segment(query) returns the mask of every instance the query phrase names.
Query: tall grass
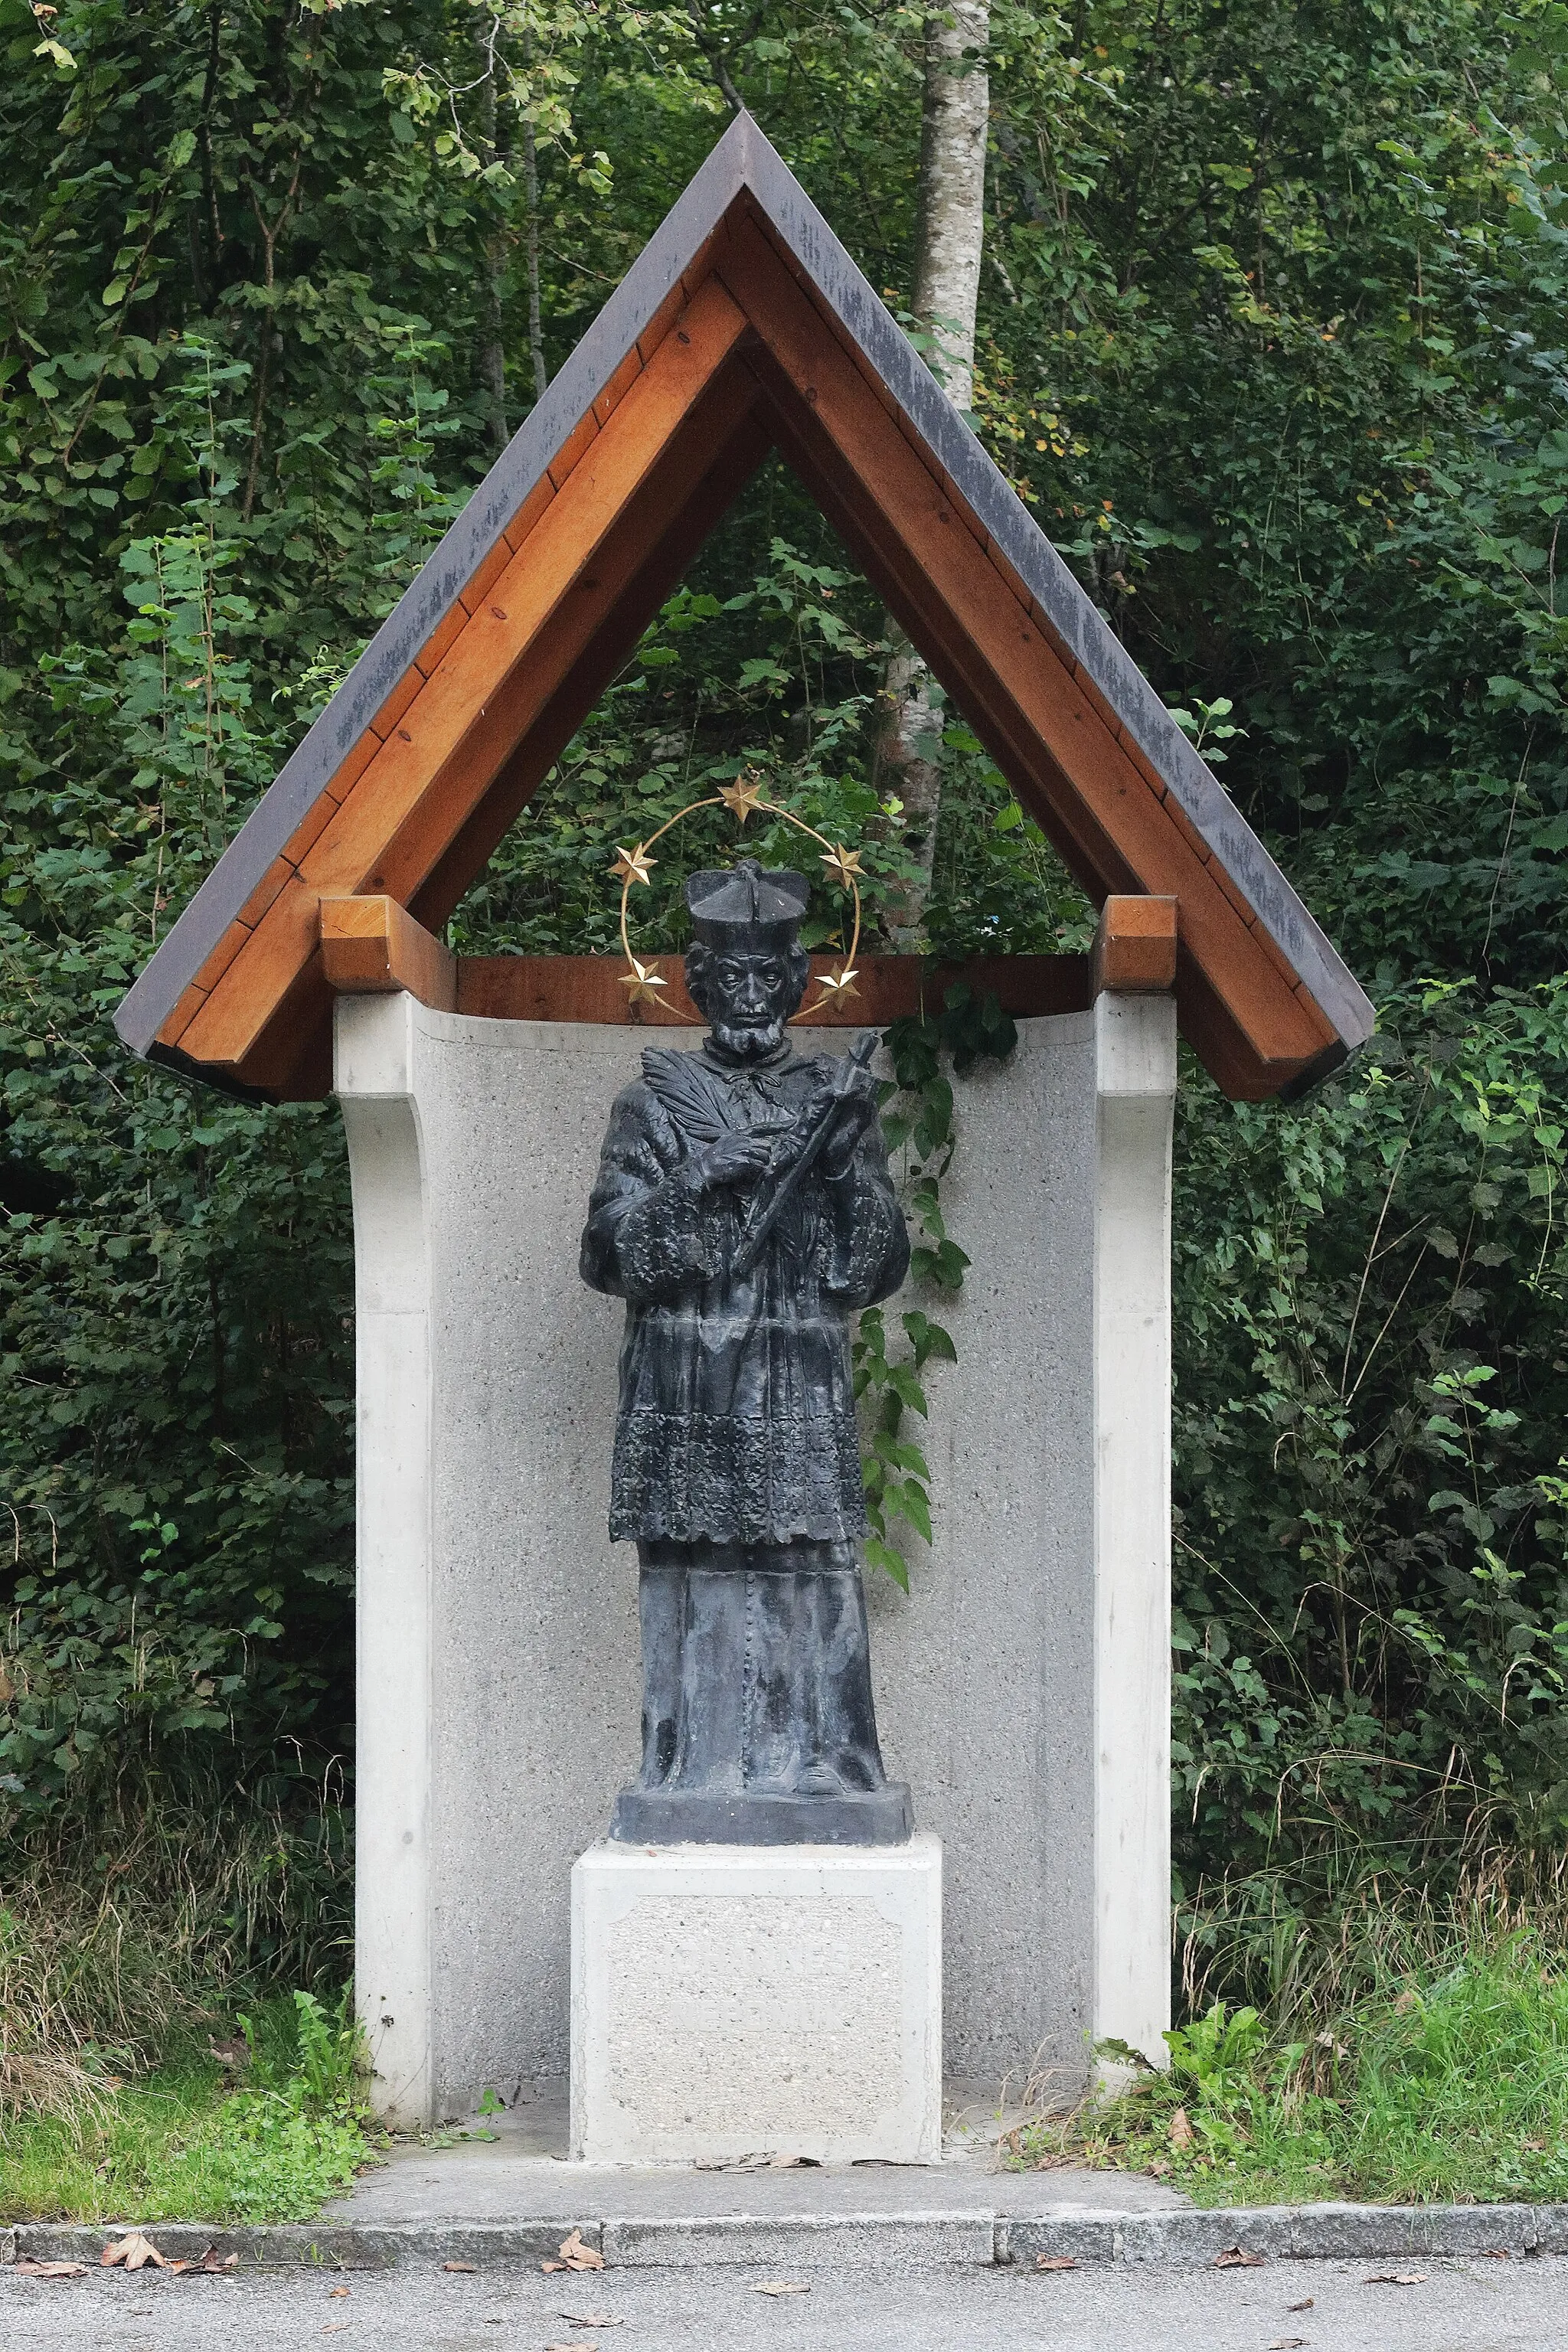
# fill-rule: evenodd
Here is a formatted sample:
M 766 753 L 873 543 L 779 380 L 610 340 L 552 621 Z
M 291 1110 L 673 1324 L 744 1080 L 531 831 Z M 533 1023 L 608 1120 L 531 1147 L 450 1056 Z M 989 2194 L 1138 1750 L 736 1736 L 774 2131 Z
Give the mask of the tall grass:
M 1292 1914 L 1269 1885 L 1238 1880 L 1220 1891 L 1205 1919 L 1190 1914 L 1183 1957 L 1187 2021 L 1169 2035 L 1169 2066 L 1111 2095 L 1093 2095 L 1074 2116 L 1027 2124 L 1010 2137 L 1013 2162 L 1045 2167 L 1068 2158 L 1154 2173 L 1205 2203 L 1299 2201 L 1342 2196 L 1382 2201 L 1568 2200 L 1568 1897 L 1563 1857 L 1494 1850 L 1478 1854 L 1446 1894 L 1373 1872 L 1342 1889 L 1328 1914 Z M 1263 1997 L 1256 2003 L 1235 1998 L 1249 1986 Z
M 141 2074 L 279 1985 L 327 1986 L 349 1972 L 352 1906 L 350 1861 L 342 1814 L 330 1804 L 272 1803 L 195 1780 L 175 1788 L 140 1775 L 0 1842 L 0 2106 L 69 2112 L 107 2076 Z
M 1499 1948 L 1523 1928 L 1549 1949 L 1568 1954 L 1568 1852 L 1520 1846 L 1494 1837 L 1487 1815 L 1478 1812 L 1457 1836 L 1427 1852 L 1405 1846 L 1384 1853 L 1350 1838 L 1313 1853 L 1307 1864 L 1201 1882 L 1177 1912 L 1178 2010 L 1189 2019 L 1206 2013 L 1216 1999 L 1258 2009 L 1278 2039 L 1328 2030 L 1352 2004 L 1419 1977 L 1440 1974 L 1459 1950 Z

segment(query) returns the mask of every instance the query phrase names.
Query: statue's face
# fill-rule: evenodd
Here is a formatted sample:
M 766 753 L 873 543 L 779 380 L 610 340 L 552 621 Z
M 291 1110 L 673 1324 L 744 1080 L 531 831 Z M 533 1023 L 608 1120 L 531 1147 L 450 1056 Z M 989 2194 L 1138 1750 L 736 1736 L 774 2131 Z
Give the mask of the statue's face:
M 705 958 L 700 974 L 701 1005 L 718 1045 L 731 1057 L 744 1061 L 763 1058 L 777 1048 L 800 992 L 786 951 L 734 948 L 711 952 Z

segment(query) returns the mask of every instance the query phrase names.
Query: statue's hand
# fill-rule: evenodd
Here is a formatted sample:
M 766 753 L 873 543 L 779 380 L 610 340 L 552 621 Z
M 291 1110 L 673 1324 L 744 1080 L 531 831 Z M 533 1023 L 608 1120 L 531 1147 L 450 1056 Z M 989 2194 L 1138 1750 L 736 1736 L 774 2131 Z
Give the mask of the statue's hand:
M 764 1137 L 739 1131 L 720 1137 L 700 1154 L 696 1164 L 703 1185 L 712 1187 L 739 1183 L 758 1176 L 771 1163 L 772 1143 Z
M 822 1172 L 830 1180 L 838 1181 L 848 1173 L 859 1140 L 878 1113 L 878 1082 L 868 1069 L 847 1057 L 834 1062 L 826 1099 L 838 1105 L 834 1129 L 822 1154 Z

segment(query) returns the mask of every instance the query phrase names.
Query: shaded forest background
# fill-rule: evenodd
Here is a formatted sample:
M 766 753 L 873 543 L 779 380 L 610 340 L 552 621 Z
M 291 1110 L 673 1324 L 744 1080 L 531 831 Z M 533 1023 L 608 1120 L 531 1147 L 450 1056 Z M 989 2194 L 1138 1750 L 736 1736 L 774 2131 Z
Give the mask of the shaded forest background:
M 1232 1106 L 1189 1064 L 1177 1127 L 1177 1837 L 1181 1940 L 1211 1983 L 1273 1994 L 1382 1899 L 1552 1867 L 1568 1825 L 1564 1161 L 1568 1003 L 1562 973 L 1568 777 L 1558 536 L 1568 496 L 1568 11 L 1555 0 L 1087 0 L 992 11 L 990 153 L 975 427 L 1378 1000 L 1381 1030 L 1360 1062 L 1298 1108 Z M 0 1839 L 12 1887 L 45 1865 L 121 1906 L 161 1885 L 203 1967 L 311 1975 L 342 1966 L 352 1809 L 352 1248 L 344 1151 L 333 1108 L 247 1108 L 127 1060 L 109 1025 L 120 992 L 722 128 L 736 88 L 896 311 L 910 300 L 925 11 L 917 6 L 328 5 L 0 0 Z M 908 866 L 900 812 L 873 765 L 883 616 L 787 474 L 769 469 L 721 530 L 455 922 L 465 948 L 579 952 L 610 944 L 609 848 L 752 758 L 800 814 L 848 839 L 869 829 L 882 906 Z M 952 709 L 926 938 L 942 951 L 1081 946 L 1089 914 Z

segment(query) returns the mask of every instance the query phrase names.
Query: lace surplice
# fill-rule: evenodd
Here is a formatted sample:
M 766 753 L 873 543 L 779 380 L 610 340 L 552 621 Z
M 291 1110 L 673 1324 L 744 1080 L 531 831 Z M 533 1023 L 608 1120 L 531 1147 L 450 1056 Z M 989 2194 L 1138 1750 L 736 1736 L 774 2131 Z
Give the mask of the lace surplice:
M 694 1164 L 704 1146 L 728 1131 L 760 1132 L 784 1144 L 802 1115 L 823 1103 L 827 1057 L 795 1055 L 787 1046 L 767 1065 L 731 1068 L 709 1052 L 647 1051 L 642 1079 L 621 1093 L 613 1109 L 581 1252 L 585 1281 L 628 1302 L 612 1485 L 611 1538 L 644 1541 L 763 1543 L 854 1541 L 867 1528 L 850 1365 L 847 1313 L 896 1291 L 906 1272 L 910 1247 L 877 1121 L 867 1128 L 845 1178 L 830 1181 L 817 1162 L 800 1184 L 748 1274 L 732 1271 L 753 1188 L 701 1188 Z

